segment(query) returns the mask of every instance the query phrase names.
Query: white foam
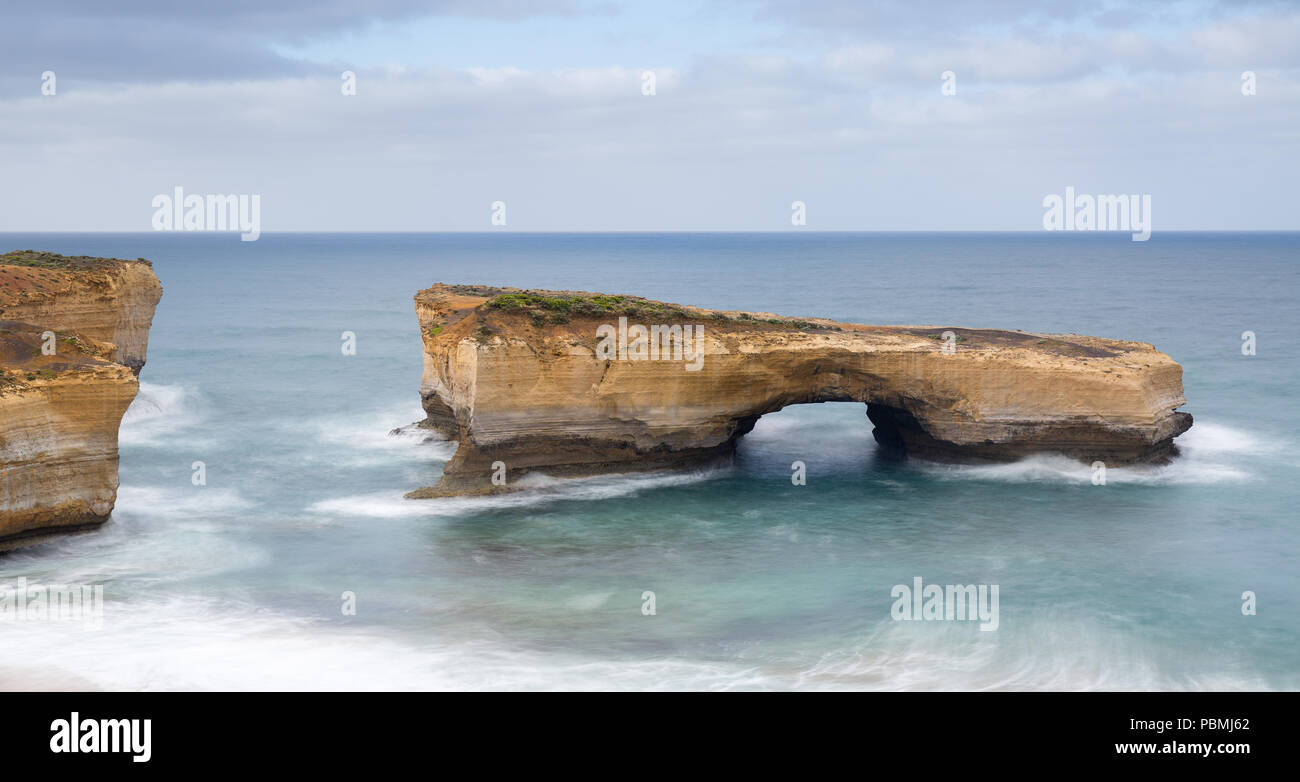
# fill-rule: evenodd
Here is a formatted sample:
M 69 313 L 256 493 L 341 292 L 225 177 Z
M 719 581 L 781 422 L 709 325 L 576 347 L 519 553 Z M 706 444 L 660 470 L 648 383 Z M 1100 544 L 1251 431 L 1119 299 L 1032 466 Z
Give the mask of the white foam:
M 504 494 L 475 497 L 455 497 L 411 500 L 405 499 L 400 491 L 379 492 L 326 499 L 311 504 L 306 510 L 310 513 L 377 518 L 396 518 L 460 516 L 491 510 L 519 508 L 566 500 L 600 500 L 626 496 L 642 491 L 671 486 L 682 486 L 709 480 L 730 473 L 730 467 L 715 467 L 693 471 L 622 474 L 582 478 L 553 478 L 537 474 L 526 476 L 517 483 L 521 491 Z
M 741 685 L 758 679 L 728 665 L 666 660 L 608 661 L 514 649 L 500 643 L 478 640 L 455 643 L 410 643 L 371 629 L 349 627 L 345 622 L 303 621 L 255 613 L 252 609 L 225 611 L 204 610 L 192 601 L 174 601 L 168 604 L 107 608 L 104 630 L 90 633 L 77 627 L 14 625 L 4 627 L 9 643 L 0 655 L 4 665 L 0 689 L 6 689 L 9 680 L 46 676 L 110 690 L 294 690 L 548 690 L 717 688 Z
M 1265 456 L 1283 451 L 1282 443 L 1227 426 L 1198 423 L 1176 441 L 1181 453 L 1166 463 L 1153 465 L 1109 466 L 1105 474 L 1107 484 L 1209 484 L 1252 481 L 1255 474 L 1248 457 Z M 1021 483 L 1044 482 L 1089 484 L 1094 474 L 1091 465 L 1060 455 L 1044 454 L 1005 464 L 975 465 L 949 465 L 914 461 L 909 463 L 916 468 L 940 478 Z
M 1186 454 L 1199 457 L 1226 454 L 1271 454 L 1281 452 L 1288 444 L 1283 440 L 1261 436 L 1235 428 L 1215 423 L 1198 421 L 1187 432 L 1176 439 L 1177 446 Z
M 1249 675 L 1203 674 L 1167 666 L 1185 655 L 1092 620 L 1040 615 L 1019 629 L 1007 622 L 994 634 L 963 623 L 882 622 L 828 652 L 813 652 L 811 643 L 787 647 L 753 646 L 726 660 L 660 656 L 598 658 L 581 652 L 531 649 L 475 632 L 460 638 L 398 636 L 342 618 L 303 619 L 275 613 L 255 604 L 193 596 L 123 601 L 106 592 L 103 630 L 89 631 L 74 623 L 5 624 L 6 644 L 0 648 L 0 689 L 17 688 L 30 681 L 72 682 L 73 686 L 121 690 L 424 690 L 436 689 L 717 690 L 747 689 L 908 690 L 1287 690 L 1292 684 Z M 605 604 L 604 592 L 572 598 L 566 605 L 573 610 L 593 610 Z M 338 609 L 333 596 L 322 596 L 322 617 Z
M 614 592 L 602 592 L 598 593 L 592 593 L 576 596 L 565 601 L 566 608 L 576 611 L 590 611 L 598 609 L 607 603 L 609 599 L 613 596 Z
M 425 412 L 417 405 L 404 404 L 376 410 L 360 411 L 354 414 L 337 414 L 311 420 L 303 427 L 311 437 L 328 448 L 330 460 L 335 461 L 341 456 L 354 466 L 383 463 L 392 455 L 399 454 L 405 459 L 422 458 L 431 461 L 446 461 L 455 453 L 457 443 L 447 440 L 432 430 L 418 428 L 411 423 L 423 419 Z
M 1056 609 L 1010 623 L 1005 618 L 1001 630 L 985 633 L 972 624 L 956 622 L 882 622 L 854 643 L 824 655 L 794 678 L 800 689 L 937 690 L 1198 690 L 1202 689 L 1271 690 L 1269 682 L 1261 677 L 1220 675 L 1193 677 L 1169 666 L 1186 655 L 1178 650 L 1162 649 L 1144 637 L 1110 627 L 1096 619 L 1070 615 Z
M 197 389 L 181 385 L 164 385 L 141 382 L 137 395 L 123 416 L 119 432 L 119 443 L 124 446 L 155 446 L 166 444 L 175 433 L 200 422 L 203 404 Z M 195 442 L 193 438 L 187 438 L 187 444 L 191 445 Z
M 119 488 L 114 514 L 163 513 L 169 518 L 184 517 L 202 517 L 243 513 L 257 504 L 247 499 L 236 489 L 202 486 L 167 487 L 124 485 Z
M 57 537 L 30 549 L 20 549 L 10 554 L 11 560 L 55 558 L 66 565 L 75 563 L 75 556 L 113 549 L 126 544 L 142 546 L 140 539 L 152 535 L 160 535 L 159 545 L 168 545 L 167 534 L 178 531 L 202 532 L 218 532 L 226 530 L 232 520 L 241 518 L 257 504 L 246 499 L 236 490 L 204 487 L 190 489 L 124 485 L 119 488 L 117 501 L 109 521 L 91 534 Z

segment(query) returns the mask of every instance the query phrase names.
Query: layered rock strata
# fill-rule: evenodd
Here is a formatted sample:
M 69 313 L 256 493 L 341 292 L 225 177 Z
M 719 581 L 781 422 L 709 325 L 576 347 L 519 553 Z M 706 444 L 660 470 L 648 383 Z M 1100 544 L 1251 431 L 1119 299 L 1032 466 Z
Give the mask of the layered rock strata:
M 1008 461 L 1039 453 L 1057 453 L 1110 465 L 1165 459 L 1174 452 L 1173 439 L 1191 426 L 1191 415 L 1175 410 L 1184 403 L 1180 366 L 1150 344 L 1082 336 L 936 326 L 871 326 L 749 312 L 709 310 L 631 297 L 564 291 L 436 285 L 414 297 L 425 350 L 421 393 L 427 426 L 459 442 L 437 486 L 409 493 L 415 498 L 506 490 L 528 473 L 573 476 L 690 466 L 728 454 L 762 415 L 792 404 L 833 401 L 865 402 L 877 441 L 904 454 L 949 461 Z M 637 326 L 692 326 L 681 354 L 671 327 L 643 340 Z
M 66 256 L 22 250 L 0 256 L 0 550 L 33 543 L 54 534 L 91 528 L 107 520 L 114 505 L 118 484 L 118 430 L 122 417 L 138 390 L 137 376 L 145 361 L 149 326 L 162 290 L 149 262 Z

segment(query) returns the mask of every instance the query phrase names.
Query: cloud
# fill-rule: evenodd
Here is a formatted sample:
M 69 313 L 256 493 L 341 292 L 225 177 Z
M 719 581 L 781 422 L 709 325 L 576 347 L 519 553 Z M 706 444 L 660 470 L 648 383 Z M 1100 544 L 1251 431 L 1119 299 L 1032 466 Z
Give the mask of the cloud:
M 1016 28 L 946 35 L 926 44 L 883 35 L 800 51 L 699 51 L 685 67 L 655 67 L 657 95 L 641 94 L 642 66 L 538 67 L 525 61 L 505 67 L 357 67 L 358 95 L 342 96 L 338 68 L 316 65 L 230 78 L 122 78 L 86 81 L 61 73 L 59 95 L 42 98 L 34 76 L 16 96 L 0 97 L 0 172 L 14 185 L 0 190 L 0 230 L 148 230 L 152 196 L 179 185 L 192 193 L 258 193 L 265 230 L 487 230 L 491 201 L 508 201 L 511 230 L 781 230 L 789 227 L 789 203 L 806 201 L 812 229 L 1037 229 L 1043 195 L 1073 185 L 1081 192 L 1151 193 L 1158 228 L 1298 228 L 1290 194 L 1300 166 L 1293 120 L 1299 104 L 1300 13 L 1216 17 L 1208 10 L 1202 23 L 1167 32 L 1101 27 L 1032 34 Z M 1248 67 L 1258 73 L 1259 95 L 1242 97 L 1239 74 Z M 958 95 L 941 96 L 939 74 L 957 72 Z
M 1289 12 L 1294 6 L 1284 0 L 1062 0 L 1046 3 L 1036 0 L 935 0 L 921 4 L 912 0 L 876 0 L 870 4 L 853 0 L 804 0 L 794 3 L 772 0 L 737 3 L 751 9 L 756 18 L 779 21 L 793 29 L 814 30 L 823 35 L 936 41 L 956 35 L 983 34 L 997 30 L 1044 34 L 1065 30 L 1164 29 L 1170 30 L 1226 20 Z
M 276 53 L 277 45 L 295 45 L 335 34 L 362 31 L 378 23 L 395 23 L 431 17 L 447 17 L 522 21 L 545 16 L 572 16 L 582 10 L 573 0 L 443 0 L 436 2 L 413 0 L 294 0 L 271 3 L 254 0 L 229 0 L 217 3 L 179 3 L 166 0 L 126 0 L 107 4 L 93 0 L 47 0 L 37 3 L 12 3 L 0 13 L 0 81 L 0 94 L 15 94 L 25 71 L 27 84 L 44 70 L 55 70 L 71 83 L 134 81 L 159 83 L 167 81 L 272 78 L 311 73 L 315 66 Z
M 486 228 L 489 202 L 507 200 L 513 229 L 782 229 L 792 199 L 808 201 L 814 228 L 1034 228 L 1042 195 L 1070 184 L 1096 192 L 1157 192 L 1164 227 L 1223 226 L 1222 200 L 1243 198 L 1255 206 L 1256 227 L 1296 225 L 1283 196 L 1295 174 L 1294 138 L 1259 134 L 1259 127 L 1285 127 L 1300 96 L 1295 86 L 1262 71 L 1271 99 L 1244 105 L 1234 75 L 1217 83 L 1199 74 L 1136 84 L 1093 77 L 1064 84 L 1029 85 L 952 98 L 939 96 L 938 83 L 867 85 L 857 91 L 827 88 L 840 74 L 802 62 L 716 58 L 696 71 L 660 71 L 656 97 L 640 94 L 640 70 L 614 67 L 595 69 L 438 69 L 361 72 L 357 97 L 341 97 L 337 79 L 321 77 L 121 88 L 10 102 L 0 121 L 0 153 L 23 188 L 0 193 L 6 228 L 147 229 L 150 197 L 180 184 L 190 192 L 261 193 L 264 229 L 480 230 Z M 1249 138 L 1250 155 L 1216 162 L 1213 150 L 1240 150 Z M 1197 154 L 1200 175 L 1191 178 L 1182 155 Z
M 945 43 L 921 47 L 882 43 L 853 44 L 833 49 L 823 57 L 827 69 L 846 78 L 865 80 L 937 79 L 944 70 L 954 70 L 966 84 L 1026 84 L 1064 82 L 1107 74 L 1117 81 L 1139 77 L 1160 76 L 1228 69 L 1291 69 L 1300 68 L 1300 15 L 1291 15 L 1221 21 L 1185 30 L 1172 40 L 1157 34 L 1122 31 L 1026 35 L 1009 33 L 980 35 L 966 34 Z

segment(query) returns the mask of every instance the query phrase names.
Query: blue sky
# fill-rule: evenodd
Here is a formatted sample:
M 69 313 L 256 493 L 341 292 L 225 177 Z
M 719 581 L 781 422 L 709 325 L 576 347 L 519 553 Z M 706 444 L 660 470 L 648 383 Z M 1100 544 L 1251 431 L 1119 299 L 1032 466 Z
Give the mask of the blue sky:
M 1295 3 L 1247 2 L 844 2 L 840 0 L 641 3 L 491 0 L 263 3 L 246 0 L 179 8 L 159 1 L 54 0 L 0 13 L 0 123 L 0 230 L 149 230 L 152 196 L 182 185 L 188 192 L 260 194 L 263 230 L 490 230 L 491 203 L 507 203 L 507 230 L 789 230 L 792 201 L 807 203 L 807 230 L 1040 230 L 1044 195 L 1063 192 L 1151 194 L 1154 229 L 1300 229 L 1293 204 L 1300 157 L 1300 10 Z M 357 95 L 343 96 L 339 88 L 343 69 L 357 74 Z M 1241 94 L 1241 73 L 1256 73 L 1257 94 Z M 940 93 L 943 71 L 956 73 L 956 95 Z M 40 93 L 45 70 L 56 73 L 56 95 Z M 656 74 L 656 95 L 640 91 L 646 70 Z

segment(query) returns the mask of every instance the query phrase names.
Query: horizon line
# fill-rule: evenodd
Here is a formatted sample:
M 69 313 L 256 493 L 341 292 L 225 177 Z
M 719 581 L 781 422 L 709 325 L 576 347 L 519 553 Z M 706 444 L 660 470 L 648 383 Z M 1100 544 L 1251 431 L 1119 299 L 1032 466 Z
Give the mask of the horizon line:
M 536 234 L 601 235 L 624 234 L 778 234 L 782 235 L 813 234 L 1014 234 L 1124 236 L 1130 231 L 1015 229 L 797 229 L 619 229 L 597 230 L 547 229 L 520 229 L 498 228 L 483 230 L 455 229 L 433 230 L 400 229 L 396 230 L 261 230 L 258 235 L 391 235 L 396 234 L 427 235 L 465 234 L 470 235 L 509 234 L 521 235 Z M 44 229 L 10 230 L 0 230 L 0 235 L 49 234 L 76 235 L 98 235 L 109 234 L 132 235 L 239 235 L 240 231 L 178 230 L 165 231 L 112 229 L 106 230 L 58 230 Z M 1300 233 L 1300 227 L 1290 228 L 1268 228 L 1164 229 L 1152 232 L 1152 237 L 1159 234 L 1268 233 Z

